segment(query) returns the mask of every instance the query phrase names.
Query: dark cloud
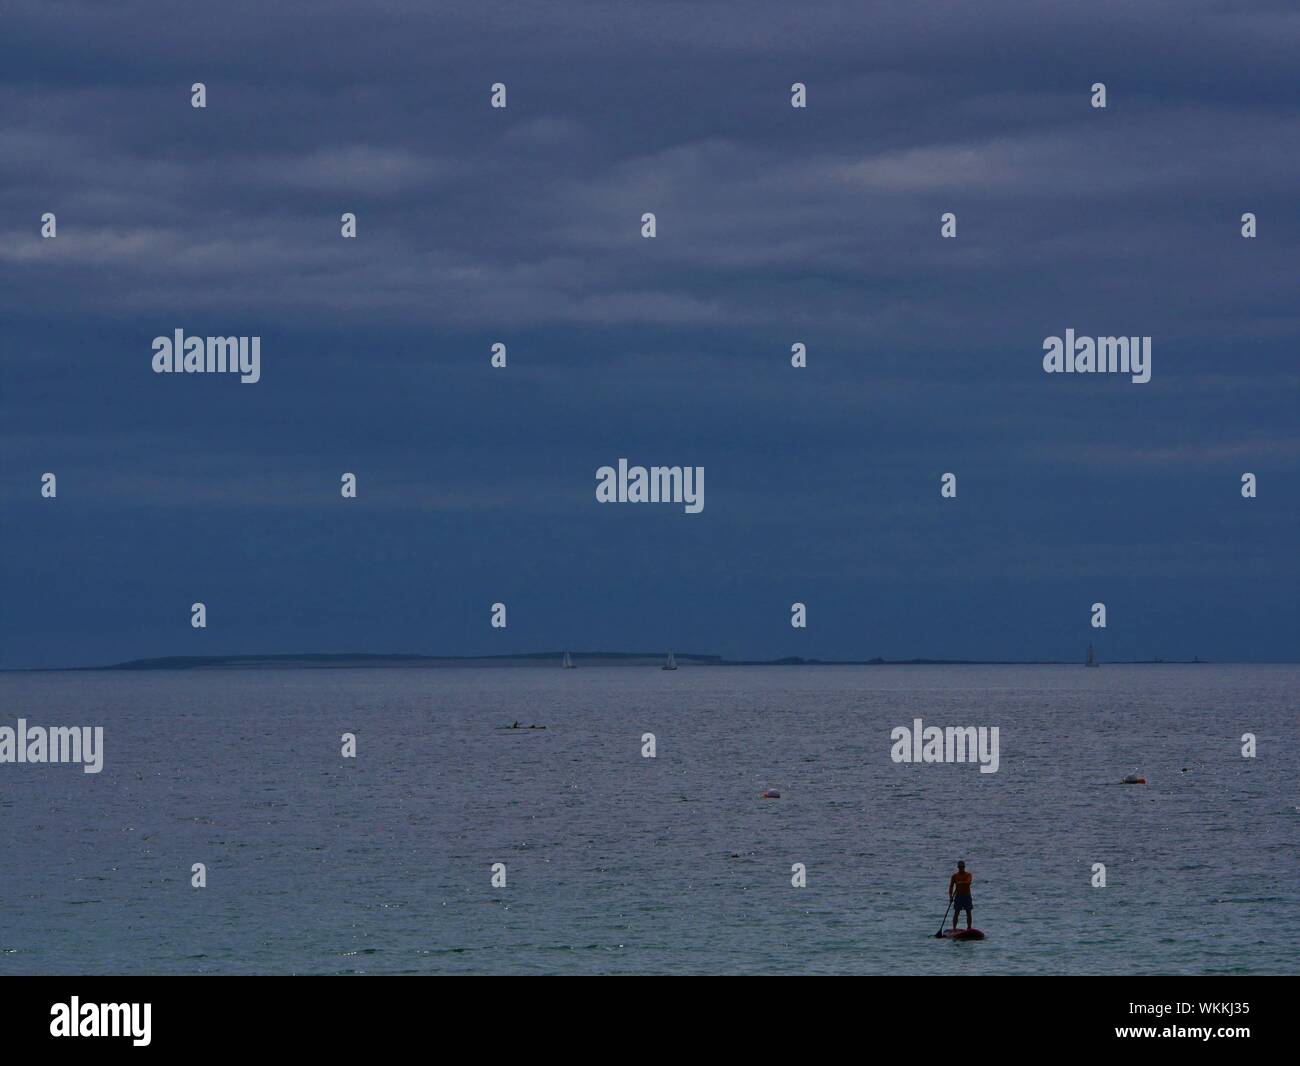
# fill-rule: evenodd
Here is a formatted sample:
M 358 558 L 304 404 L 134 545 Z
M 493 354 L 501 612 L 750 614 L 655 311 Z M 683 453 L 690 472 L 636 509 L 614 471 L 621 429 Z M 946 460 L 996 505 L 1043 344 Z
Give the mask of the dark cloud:
M 1296 263 L 1300 16 L 1286 4 L 528 4 L 19 3 L 8 10 L 0 71 L 0 339 L 5 665 L 81 662 L 195 649 L 184 610 L 206 582 L 224 623 L 202 636 L 211 652 L 348 649 L 453 651 L 664 644 L 742 654 L 1072 656 L 1087 639 L 1086 605 L 1108 596 L 1127 653 L 1293 659 L 1296 645 Z M 593 470 L 619 457 L 706 465 L 708 504 L 699 517 L 595 506 Z M 263 336 L 264 378 L 256 387 L 149 373 L 151 338 L 174 330 Z M 1048 379 L 1039 368 L 1042 338 L 1066 330 L 1153 336 L 1152 383 Z M 477 624 L 497 597 L 517 604 L 508 638 Z M 785 619 L 792 598 L 811 603 L 813 628 L 794 635 Z M 361 475 L 362 500 L 342 505 L 334 486 L 343 469 Z M 509 344 L 511 369 L 491 373 L 486 352 L 497 339 Z M 61 475 L 56 505 L 34 496 L 45 469 Z M 940 503 L 937 477 L 959 473 L 959 501 Z M 1260 499 L 1239 499 L 1242 471 L 1260 474 Z M 959 239 L 938 239 L 940 212 L 958 213 Z M 793 341 L 809 344 L 809 370 L 787 367 Z M 359 240 L 338 238 L 341 212 L 358 214 Z M 508 83 L 509 109 L 487 107 L 492 82 Z M 791 82 L 809 85 L 809 109 L 788 107 Z M 58 213 L 59 239 L 39 238 L 42 212 Z M 1109 108 L 1087 106 L 1092 82 L 1108 84 Z M 642 212 L 658 214 L 659 238 L 638 237 Z M 1243 211 L 1259 215 L 1257 240 L 1238 236 Z M 189 107 L 191 82 L 207 83 L 209 108 Z

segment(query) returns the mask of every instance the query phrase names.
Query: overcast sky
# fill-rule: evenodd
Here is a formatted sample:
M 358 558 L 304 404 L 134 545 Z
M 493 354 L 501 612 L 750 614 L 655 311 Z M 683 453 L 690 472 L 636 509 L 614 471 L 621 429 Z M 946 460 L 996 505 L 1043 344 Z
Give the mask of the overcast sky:
M 556 649 L 667 649 L 734 656 L 1081 658 L 1090 639 L 1106 658 L 1297 659 L 1300 273 L 1300 16 L 1292 3 L 630 3 L 12 3 L 0 21 L 0 666 L 80 665 L 159 655 L 354 651 L 468 654 Z M 706 509 L 596 503 L 595 470 L 619 459 L 705 467 Z M 175 331 L 261 337 L 262 381 L 151 372 L 152 339 Z M 1065 332 L 1152 336 L 1153 379 L 1043 374 L 1042 340 Z M 358 474 L 359 498 L 340 499 L 342 472 Z M 1107 631 L 1089 628 L 1089 606 L 1107 604 Z M 489 627 L 492 602 L 508 604 L 508 629 Z M 340 238 L 342 212 L 357 214 L 358 239 Z M 792 602 L 807 604 L 808 629 L 790 628 Z M 488 366 L 495 341 L 508 345 L 508 369 Z M 194 601 L 208 605 L 208 629 L 189 626 Z M 957 474 L 958 498 L 940 499 L 942 473 Z M 493 82 L 507 84 L 508 108 L 488 106 Z M 44 472 L 58 475 L 57 500 L 39 497 Z M 807 83 L 807 109 L 789 106 L 794 81 Z M 1242 213 L 1258 215 L 1259 237 L 1241 238 Z M 792 343 L 808 345 L 807 369 L 790 367 Z M 1258 499 L 1241 498 L 1242 473 L 1258 476 Z M 938 235 L 945 211 L 958 216 L 956 240 Z M 189 106 L 193 82 L 206 83 L 207 109 Z M 1106 83 L 1107 108 L 1089 106 L 1093 82 Z M 43 213 L 57 214 L 58 237 L 41 239 Z M 657 214 L 658 236 L 639 236 L 645 211 Z

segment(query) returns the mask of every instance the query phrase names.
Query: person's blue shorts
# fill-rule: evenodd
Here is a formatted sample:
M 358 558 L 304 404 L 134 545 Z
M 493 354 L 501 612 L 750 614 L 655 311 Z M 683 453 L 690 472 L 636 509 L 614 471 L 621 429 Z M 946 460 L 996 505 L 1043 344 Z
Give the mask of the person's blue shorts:
M 970 917 L 972 913 L 972 897 L 968 894 L 956 895 L 953 900 L 954 909 L 953 912 L 954 918 L 964 909 Z

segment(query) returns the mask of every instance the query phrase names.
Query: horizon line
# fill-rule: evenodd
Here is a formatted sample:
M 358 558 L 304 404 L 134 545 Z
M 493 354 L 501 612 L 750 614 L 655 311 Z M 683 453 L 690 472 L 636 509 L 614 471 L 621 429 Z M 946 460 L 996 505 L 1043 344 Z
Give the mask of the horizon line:
M 362 668 L 368 664 L 404 663 L 410 666 L 460 663 L 529 662 L 561 661 L 566 653 L 573 661 L 663 660 L 669 652 L 623 651 L 591 651 L 579 652 L 553 651 L 460 655 L 435 655 L 420 653 L 382 653 L 364 652 L 180 655 L 133 659 L 101 665 L 38 667 L 0 667 L 0 673 L 39 672 L 124 671 L 212 668 L 251 668 L 300 663 L 322 667 Z M 792 656 L 763 659 L 729 659 L 717 654 L 672 653 L 679 664 L 697 666 L 798 666 L 1019 665 L 1086 665 L 1083 659 L 968 659 L 917 657 L 902 659 L 890 659 L 878 656 L 867 659 L 823 659 L 814 657 Z M 1196 656 L 1192 659 L 1165 659 L 1161 658 L 1105 660 L 1098 665 L 1289 665 L 1300 660 L 1210 660 Z

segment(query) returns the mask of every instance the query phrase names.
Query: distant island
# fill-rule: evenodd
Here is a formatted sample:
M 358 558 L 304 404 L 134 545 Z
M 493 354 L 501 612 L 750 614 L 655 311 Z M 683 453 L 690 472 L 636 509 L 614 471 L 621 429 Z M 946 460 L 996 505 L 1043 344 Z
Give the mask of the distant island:
M 435 656 L 412 654 L 343 653 L 199 656 L 173 656 L 132 660 L 104 666 L 85 666 L 66 669 L 128 671 L 231 669 L 313 669 L 507 667 L 522 668 L 558 668 L 567 654 L 574 666 L 661 666 L 665 661 L 665 652 L 577 652 L 551 651 L 506 655 L 470 656 Z M 857 660 L 827 660 L 794 656 L 767 660 L 734 660 L 711 654 L 673 653 L 677 666 L 699 667 L 758 666 L 886 666 L 1083 665 L 1083 660 L 974 660 L 926 658 L 891 660 L 879 657 Z M 1205 664 L 1208 660 L 1166 660 L 1158 658 L 1111 663 L 1117 665 L 1160 664 Z

